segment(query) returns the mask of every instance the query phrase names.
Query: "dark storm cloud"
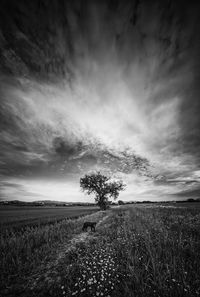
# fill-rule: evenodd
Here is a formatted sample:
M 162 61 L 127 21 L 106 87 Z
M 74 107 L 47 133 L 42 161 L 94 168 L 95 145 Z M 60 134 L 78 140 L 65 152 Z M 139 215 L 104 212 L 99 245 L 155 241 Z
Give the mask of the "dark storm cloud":
M 0 137 L 1 153 L 0 157 L 1 173 L 4 176 L 54 177 L 59 178 L 64 175 L 81 174 L 87 171 L 97 169 L 107 170 L 113 173 L 123 174 L 138 186 L 137 190 L 143 186 L 146 191 L 168 193 L 166 188 L 170 184 L 170 189 L 184 183 L 186 187 L 192 186 L 194 181 L 199 179 L 200 143 L 199 93 L 200 63 L 199 54 L 200 6 L 197 2 L 169 1 L 76 1 L 52 0 L 20 1 L 2 0 L 0 6 Z
M 81 152 L 83 144 L 79 141 L 76 144 L 68 143 L 63 139 L 61 137 L 57 137 L 53 140 L 53 144 L 55 151 L 58 155 L 65 156 L 69 158 L 72 157 L 72 158 L 77 155 L 77 154 Z

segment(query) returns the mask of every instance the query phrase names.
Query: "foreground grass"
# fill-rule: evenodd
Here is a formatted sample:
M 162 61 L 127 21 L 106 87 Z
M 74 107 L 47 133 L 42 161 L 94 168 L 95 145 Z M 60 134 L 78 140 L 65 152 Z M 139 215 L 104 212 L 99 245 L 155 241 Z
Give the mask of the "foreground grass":
M 74 235 L 80 233 L 84 221 L 88 218 L 98 218 L 102 216 L 102 212 L 97 212 L 97 213 L 78 218 L 79 219 L 67 219 L 53 223 L 39 226 L 31 226 L 33 227 L 26 226 L 18 230 L 8 228 L 7 230 L 4 228 L 0 238 L 0 265 L 1 269 L 0 280 L 0 292 L 3 292 L 3 296 L 12 294 L 20 297 L 26 289 L 28 277 L 41 266 L 42 267 L 46 265 L 56 257 L 62 245 L 66 244 Z
M 29 282 L 24 288 L 24 296 L 116 296 L 194 296 L 200 296 L 200 211 L 195 209 L 145 208 L 128 207 L 109 211 L 106 220 L 97 228 L 97 232 L 88 236 L 87 240 L 76 244 L 76 248 L 69 251 L 64 256 L 57 264 L 52 274 L 45 279 L 42 273 L 33 287 Z M 41 234 L 41 241 L 51 237 L 50 246 L 58 247 L 62 241 L 79 232 L 83 219 L 63 223 L 59 226 L 53 225 L 49 235 Z M 35 252 L 39 249 L 43 258 L 46 253 L 46 249 L 49 243 L 39 246 L 36 241 L 29 258 L 34 258 Z M 13 256 L 14 246 L 10 237 L 9 243 L 6 247 L 4 238 L 4 249 L 10 250 L 10 260 Z M 32 263 L 26 255 L 19 273 L 26 267 L 26 263 Z M 10 262 L 9 269 L 17 268 L 20 263 Z M 34 233 L 30 232 L 30 236 L 35 237 Z M 24 251 L 27 256 L 26 245 Z M 23 291 L 17 296 L 23 295 Z
M 200 225 L 200 214 L 194 210 L 174 209 L 165 209 L 133 208 L 121 211 L 116 211 L 111 215 L 105 227 L 100 229 L 98 235 L 86 246 L 80 246 L 70 259 L 67 259 L 64 266 L 68 268 L 62 274 L 60 289 L 63 296 L 176 296 L 199 296 L 200 294 Z
M 131 276 L 126 281 L 124 285 L 124 295 L 131 296 L 199 296 L 200 292 L 200 266 L 200 213 L 194 210 L 180 209 L 147 209 L 143 208 L 130 211 L 125 219 L 121 229 L 121 237 L 125 238 L 126 244 L 121 256 L 124 258 L 124 270 Z

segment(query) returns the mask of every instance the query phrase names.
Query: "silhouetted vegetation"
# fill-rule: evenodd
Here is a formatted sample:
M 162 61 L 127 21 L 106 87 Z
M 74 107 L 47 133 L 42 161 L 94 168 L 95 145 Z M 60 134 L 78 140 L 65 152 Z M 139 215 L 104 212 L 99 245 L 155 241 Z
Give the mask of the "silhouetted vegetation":
M 124 205 L 125 204 L 124 201 L 120 200 L 118 202 L 119 205 Z
M 89 195 L 93 193 L 94 195 L 95 193 L 95 200 L 100 208 L 104 210 L 108 208 L 109 202 L 108 204 L 108 199 L 111 198 L 117 199 L 119 195 L 119 192 L 125 189 L 125 183 L 124 185 L 122 181 L 111 181 L 111 178 L 104 175 L 99 172 L 86 175 L 80 179 L 80 185 L 83 191 L 84 191 Z

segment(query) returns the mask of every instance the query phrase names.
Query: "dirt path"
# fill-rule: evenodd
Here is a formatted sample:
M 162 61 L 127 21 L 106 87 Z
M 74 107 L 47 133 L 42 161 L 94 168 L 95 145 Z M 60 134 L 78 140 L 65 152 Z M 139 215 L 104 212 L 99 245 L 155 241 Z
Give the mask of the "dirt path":
M 63 248 L 59 253 L 53 265 L 53 266 L 57 266 L 60 260 L 62 260 L 65 256 L 65 255 L 71 251 L 76 249 L 76 245 L 82 243 L 80 242 L 85 242 L 95 236 L 95 233 L 90 231 L 88 232 L 83 232 L 79 234 L 78 234 L 71 239 Z M 97 228 L 104 223 L 109 216 L 110 215 L 106 215 L 97 223 L 96 228 Z

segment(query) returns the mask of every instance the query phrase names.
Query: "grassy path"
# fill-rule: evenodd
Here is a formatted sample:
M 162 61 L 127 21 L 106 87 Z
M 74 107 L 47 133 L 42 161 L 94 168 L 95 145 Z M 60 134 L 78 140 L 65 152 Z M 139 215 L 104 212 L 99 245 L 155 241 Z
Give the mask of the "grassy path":
M 117 208 L 115 211 L 100 212 L 87 217 L 87 220 L 97 221 L 96 232 L 81 232 L 79 227 L 79 233 L 75 234 L 72 238 L 59 247 L 53 260 L 47 264 L 43 270 L 39 269 L 35 275 L 30 279 L 26 289 L 25 295 L 32 296 L 46 296 L 44 295 L 54 296 L 111 296 L 116 289 L 120 292 L 119 282 L 126 278 L 127 274 L 123 270 L 119 258 L 121 249 L 124 243 L 123 238 L 120 237 L 120 231 L 126 215 L 126 211 L 124 212 Z M 118 237 L 116 239 L 116 233 Z
M 0 275 L 0 296 L 29 296 L 26 294 L 34 294 L 34 289 L 42 280 L 49 277 L 50 273 L 53 275 L 56 268 L 68 247 L 73 245 L 73 240 L 83 234 L 81 229 L 84 221 L 87 220 L 93 220 L 100 221 L 106 214 L 103 212 L 98 212 L 76 219 L 68 219 L 48 225 L 33 227 L 27 227 L 17 231 L 1 233 L 0 242 L 0 267 L 3 268 Z
M 80 220 L 80 223 L 77 231 L 80 232 L 75 235 L 70 239 L 60 245 L 57 249 L 53 259 L 47 263 L 46 263 L 37 270 L 35 274 L 32 275 L 30 279 L 27 287 L 33 291 L 36 289 L 42 289 L 43 286 L 49 287 L 55 280 L 60 281 L 59 270 L 58 268 L 63 265 L 63 262 L 68 255 L 76 251 L 77 247 L 81 245 L 81 244 L 85 244 L 89 241 L 95 237 L 95 233 L 90 231 L 88 232 L 82 232 L 82 221 L 88 219 L 92 221 L 94 220 L 98 222 L 96 227 L 99 228 L 106 220 L 110 216 L 103 212 L 99 212 L 94 214 L 86 216 Z

